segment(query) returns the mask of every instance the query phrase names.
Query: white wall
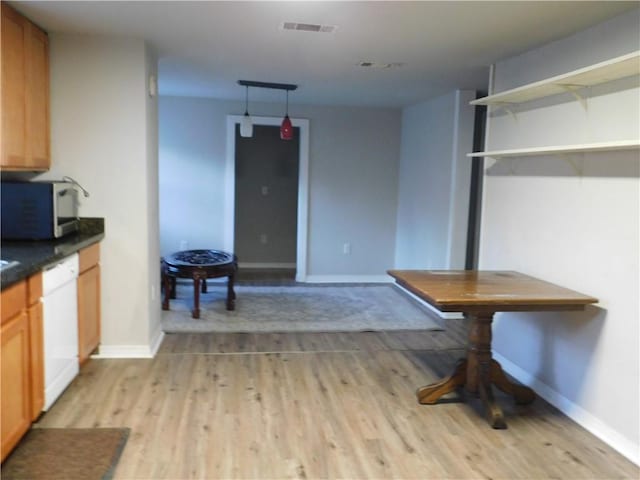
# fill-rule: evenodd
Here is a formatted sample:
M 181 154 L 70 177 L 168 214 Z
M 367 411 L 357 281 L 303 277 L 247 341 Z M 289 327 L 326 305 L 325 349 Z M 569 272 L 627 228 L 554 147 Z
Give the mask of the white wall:
M 105 218 L 105 237 L 101 245 L 102 303 L 102 331 L 101 354 L 148 355 L 151 347 L 159 338 L 159 309 L 158 292 L 151 299 L 151 288 L 159 283 L 159 258 L 157 216 L 157 119 L 156 98 L 150 98 L 147 93 L 148 72 L 155 70 L 156 59 L 141 40 L 55 34 L 50 34 L 51 124 L 52 168 L 43 178 L 59 178 L 66 174 L 75 177 L 92 195 L 81 202 L 80 216 Z
M 393 267 L 397 186 L 397 163 L 400 140 L 400 110 L 391 109 L 331 107 L 292 105 L 289 112 L 292 117 L 310 119 L 309 187 L 308 281 L 384 276 L 386 269 Z M 224 173 L 226 149 L 226 115 L 244 113 L 244 103 L 197 98 L 161 97 L 160 102 L 160 206 L 161 252 L 165 254 L 179 249 L 181 240 L 188 240 L 190 249 L 223 244 Z M 249 108 L 253 116 L 278 116 L 282 115 L 282 105 L 252 103 Z M 343 243 L 351 243 L 351 255 L 343 255 Z
M 471 163 L 465 155 L 473 149 L 474 108 L 468 102 L 476 97 L 472 91 L 455 91 L 403 110 L 399 178 L 395 260 L 396 268 L 464 269 L 468 215 Z
M 528 384 L 570 416 L 637 463 L 640 446 L 639 421 L 640 389 L 639 324 L 640 171 L 637 151 L 578 155 L 570 157 L 578 171 L 561 157 L 536 157 L 486 164 L 480 250 L 480 268 L 518 270 L 598 298 L 598 305 L 576 313 L 514 313 L 498 315 L 493 332 L 496 356 L 511 374 Z M 638 77 L 587 90 L 588 104 L 586 109 L 569 94 L 533 102 L 514 109 L 515 118 L 503 111 L 494 112 L 489 119 L 487 150 L 638 138 L 640 130 L 640 86 Z M 569 71 L 637 50 L 640 31 L 639 10 L 495 65 L 495 92 Z

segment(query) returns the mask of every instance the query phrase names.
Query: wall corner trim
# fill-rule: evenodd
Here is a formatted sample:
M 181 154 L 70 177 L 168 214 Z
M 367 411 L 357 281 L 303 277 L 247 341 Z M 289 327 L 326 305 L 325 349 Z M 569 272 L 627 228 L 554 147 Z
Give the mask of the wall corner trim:
M 578 405 L 566 398 L 538 379 L 498 353 L 494 351 L 493 356 L 502 366 L 504 370 L 521 383 L 530 387 L 535 391 L 537 395 L 548 402 L 588 431 L 606 443 L 635 464 L 640 466 L 640 444 L 635 444 L 598 418 Z
M 155 357 L 163 341 L 165 334 L 160 325 L 159 324 L 151 341 L 150 349 L 152 357 Z

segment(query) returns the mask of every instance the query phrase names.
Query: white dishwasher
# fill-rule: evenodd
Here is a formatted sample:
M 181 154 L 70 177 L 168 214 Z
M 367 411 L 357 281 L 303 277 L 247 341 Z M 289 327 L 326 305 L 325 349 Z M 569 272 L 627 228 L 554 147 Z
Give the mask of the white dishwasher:
M 78 353 L 77 281 L 79 269 L 78 254 L 75 253 L 44 269 L 43 274 L 44 373 L 45 379 L 45 398 L 44 411 L 48 410 L 79 372 Z

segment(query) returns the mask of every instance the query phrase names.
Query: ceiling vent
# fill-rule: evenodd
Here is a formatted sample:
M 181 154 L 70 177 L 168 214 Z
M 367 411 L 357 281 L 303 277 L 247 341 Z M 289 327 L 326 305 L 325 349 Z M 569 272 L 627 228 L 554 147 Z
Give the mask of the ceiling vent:
M 405 64 L 400 62 L 386 63 L 381 63 L 369 61 L 362 61 L 357 64 L 358 66 L 366 68 L 372 68 L 385 69 L 402 67 Z
M 330 25 L 310 24 L 304 23 L 284 22 L 281 28 L 284 30 L 290 30 L 311 32 L 322 33 L 334 33 L 337 28 L 337 25 Z

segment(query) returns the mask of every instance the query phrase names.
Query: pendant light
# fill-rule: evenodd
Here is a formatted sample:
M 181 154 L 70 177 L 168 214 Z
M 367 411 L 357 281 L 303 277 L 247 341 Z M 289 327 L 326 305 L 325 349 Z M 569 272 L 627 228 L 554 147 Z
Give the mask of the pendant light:
M 253 137 L 253 126 L 251 117 L 248 112 L 248 90 L 249 86 L 247 84 L 246 88 L 245 105 L 245 112 L 240 123 L 240 137 Z
M 286 90 L 286 113 L 281 125 L 280 130 L 280 136 L 282 140 L 292 140 L 293 136 L 293 128 L 292 123 L 288 115 L 288 94 L 289 90 Z
M 252 121 L 248 111 L 248 87 L 286 90 L 286 112 L 280 128 L 280 136 L 282 140 L 292 140 L 294 132 L 292 123 L 288 115 L 288 95 L 289 91 L 296 90 L 299 85 L 245 80 L 238 80 L 238 84 L 246 87 L 246 104 L 245 113 L 240 122 L 240 133 L 242 137 L 251 137 L 253 133 Z

